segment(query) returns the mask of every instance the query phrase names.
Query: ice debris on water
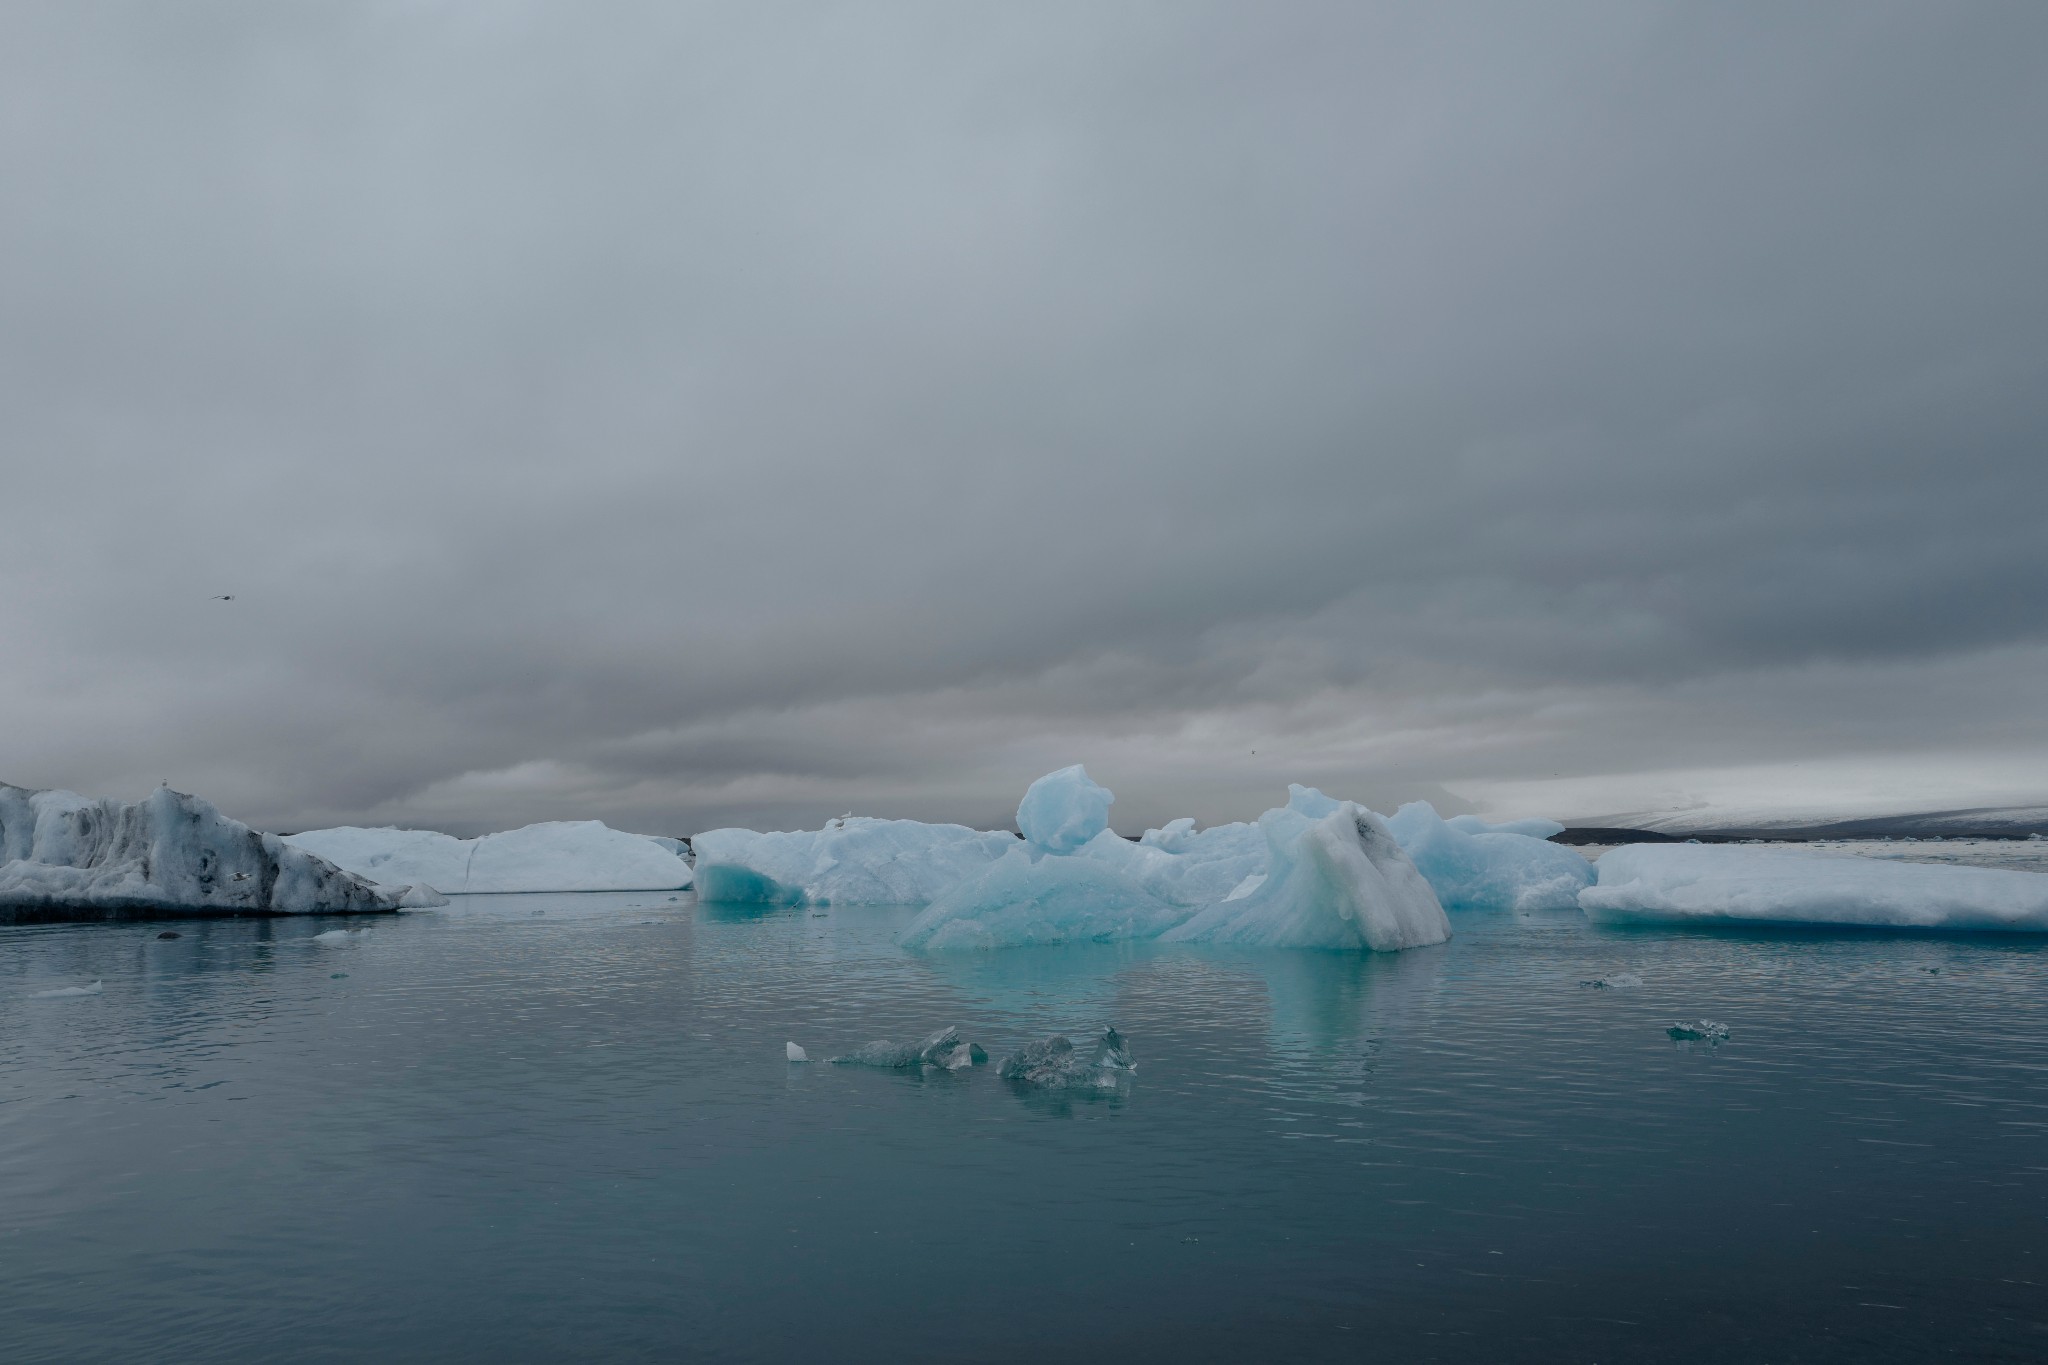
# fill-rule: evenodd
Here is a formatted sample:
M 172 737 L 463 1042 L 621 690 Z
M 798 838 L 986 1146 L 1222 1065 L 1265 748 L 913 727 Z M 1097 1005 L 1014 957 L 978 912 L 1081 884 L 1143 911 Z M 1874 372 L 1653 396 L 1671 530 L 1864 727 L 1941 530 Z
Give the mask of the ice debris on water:
M 848 1054 L 828 1059 L 834 1065 L 856 1065 L 887 1069 L 913 1069 L 930 1066 L 952 1071 L 987 1062 L 987 1053 L 980 1045 L 963 1041 L 957 1026 L 949 1026 L 916 1043 L 900 1044 L 884 1040 L 869 1043 Z
M 1111 1090 L 1137 1068 L 1126 1039 L 1112 1026 L 1104 1024 L 1094 1035 L 1093 1045 L 1083 1052 L 1067 1035 L 1054 1035 L 1029 1045 L 1005 1057 L 998 1066 L 998 1075 L 1004 1079 L 1034 1088 L 1054 1090 Z
M 96 996 L 102 994 L 103 984 L 101 980 L 97 979 L 87 986 L 76 986 L 53 989 L 33 993 L 30 998 L 35 999 L 51 999 Z
M 1729 1038 L 1729 1030 L 1726 1025 L 1712 1020 L 1703 1019 L 1691 1022 L 1676 1022 L 1665 1031 L 1673 1041 L 1700 1041 L 1716 1044 Z
M 1595 989 L 1627 989 L 1639 987 L 1643 984 L 1642 977 L 1633 973 L 1623 972 L 1606 977 L 1589 979 L 1580 981 L 1581 987 Z
M 806 1050 L 795 1042 L 786 1042 L 786 1061 L 793 1063 L 801 1063 L 809 1060 Z
M 331 946 L 346 943 L 351 937 L 347 930 L 337 929 L 321 933 L 314 936 L 314 941 Z

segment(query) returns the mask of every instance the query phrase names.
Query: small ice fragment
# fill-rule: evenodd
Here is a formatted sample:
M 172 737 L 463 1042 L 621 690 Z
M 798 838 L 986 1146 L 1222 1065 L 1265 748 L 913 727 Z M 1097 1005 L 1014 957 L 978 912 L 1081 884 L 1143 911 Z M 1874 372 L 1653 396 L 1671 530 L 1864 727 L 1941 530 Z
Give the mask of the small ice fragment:
M 786 1042 L 786 1060 L 792 1063 L 801 1063 L 809 1060 L 806 1050 L 794 1042 Z
M 986 1053 L 973 1045 L 963 1043 L 957 1026 L 949 1026 L 914 1044 L 898 1044 L 885 1040 L 868 1043 L 849 1054 L 828 1059 L 832 1064 L 869 1066 L 886 1069 L 911 1069 L 933 1064 L 952 1071 L 986 1058 Z
M 159 932 L 155 937 L 159 940 L 173 940 L 178 939 L 182 936 L 178 931 L 167 931 Z
M 1640 987 L 1643 983 L 1642 978 L 1636 974 L 1623 972 L 1607 977 L 1584 980 L 1580 982 L 1581 987 L 1596 989 L 1626 989 Z
M 102 994 L 102 980 L 96 979 L 89 986 L 60 988 L 33 993 L 30 998 L 37 999 L 48 999 L 96 996 Z
M 338 929 L 321 933 L 314 936 L 314 941 L 331 946 L 345 943 L 350 936 L 347 930 Z
M 1675 1041 L 1703 1041 L 1716 1044 L 1728 1038 L 1729 1030 L 1726 1025 L 1710 1020 L 1702 1019 L 1692 1023 L 1682 1022 L 1675 1023 L 1667 1029 L 1668 1036 Z
M 330 979 L 345 979 L 349 974 L 345 972 L 330 973 Z
M 400 909 L 437 908 L 448 906 L 451 902 L 448 897 L 430 885 L 422 882 L 413 884 L 405 888 L 398 901 L 398 905 Z
M 1003 1079 L 1040 1089 L 1113 1090 L 1125 1076 L 1137 1070 L 1126 1040 L 1113 1026 L 1103 1025 L 1096 1035 L 1094 1048 L 1084 1056 L 1066 1035 L 1054 1035 L 1004 1057 L 997 1072 Z

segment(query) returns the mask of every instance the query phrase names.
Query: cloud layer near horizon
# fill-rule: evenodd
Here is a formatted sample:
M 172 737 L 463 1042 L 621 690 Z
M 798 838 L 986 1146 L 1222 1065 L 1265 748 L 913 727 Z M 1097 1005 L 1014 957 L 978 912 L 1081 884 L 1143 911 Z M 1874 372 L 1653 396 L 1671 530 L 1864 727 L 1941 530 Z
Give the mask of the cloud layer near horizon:
M 1841 772 L 2013 800 L 2012 764 L 2048 758 L 2048 383 L 2046 10 L 1984 6 L 1214 6 L 1180 3 L 1002 8 L 607 4 L 21 5 L 0 12 L 0 392 L 8 534 L 0 546 L 0 779 L 128 795 L 165 778 L 264 825 L 418 821 L 461 832 L 575 815 L 676 833 L 720 823 L 807 824 L 845 809 L 1002 823 L 1032 775 L 1078 759 L 1120 793 L 1117 824 L 1253 814 L 1294 778 L 1386 803 L 1410 795 L 1616 809 L 1704 770 Z

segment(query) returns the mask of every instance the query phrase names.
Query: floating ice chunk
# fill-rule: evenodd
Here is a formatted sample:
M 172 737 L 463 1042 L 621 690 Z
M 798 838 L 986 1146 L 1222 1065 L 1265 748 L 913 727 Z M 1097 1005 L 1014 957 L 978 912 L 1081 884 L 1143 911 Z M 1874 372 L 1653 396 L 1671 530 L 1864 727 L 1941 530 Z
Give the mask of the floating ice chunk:
M 1726 1025 L 1710 1020 L 1702 1019 L 1697 1021 L 1673 1023 L 1665 1032 L 1673 1041 L 1703 1041 L 1716 1044 L 1729 1038 L 1729 1030 Z
M 613 830 L 598 821 L 545 822 L 467 840 L 432 831 L 385 828 L 340 827 L 291 835 L 285 840 L 357 875 L 391 887 L 425 884 L 447 894 L 675 890 L 691 885 L 691 868 L 664 845 L 649 837 Z
M 786 1042 L 786 1060 L 793 1063 L 809 1062 L 808 1054 L 804 1048 L 793 1042 Z
M 1260 946 L 1308 947 L 1391 951 L 1442 942 L 1451 937 L 1448 920 L 1433 891 L 1377 815 L 1351 802 L 1336 803 L 1307 788 L 1292 787 L 1289 807 L 1266 812 L 1259 822 L 1268 846 L 1269 872 L 1265 881 L 1242 896 L 1210 906 L 1165 935 L 1168 939 Z
M 1387 823 L 1390 831 L 1429 882 L 1445 908 L 1524 910 L 1576 909 L 1579 892 L 1595 881 L 1592 865 L 1576 851 L 1528 834 L 1486 825 L 1467 815 L 1445 822 L 1427 801 L 1404 804 Z M 1550 821 L 1515 822 L 1526 826 L 1562 829 Z
M 36 791 L 0 784 L 0 919 L 11 911 L 130 910 L 205 913 L 356 913 L 394 910 L 397 898 L 306 851 L 226 817 L 207 801 L 162 787 L 136 803 L 87 798 L 65 791 Z
M 1019 842 L 1008 833 L 976 831 L 960 825 L 849 817 L 831 820 L 822 830 L 764 833 L 741 829 L 720 829 L 693 836 L 699 901 L 773 905 L 820 904 L 922 904 L 986 867 Z
M 1579 983 L 1582 987 L 1594 989 L 1631 989 L 1643 985 L 1642 977 L 1633 973 L 1622 972 L 1608 977 L 1584 980 Z
M 1054 853 L 1070 853 L 1080 848 L 1105 830 L 1113 793 L 1088 778 L 1083 765 L 1076 764 L 1046 775 L 1031 783 L 1017 811 L 1018 826 L 1025 838 L 1040 849 Z
M 1789 924 L 1931 929 L 2048 931 L 2048 875 L 2018 871 L 1809 854 L 1782 849 L 1702 845 L 1630 845 L 1605 853 L 1596 865 L 1599 882 L 1580 893 L 1580 905 L 1590 919 L 1603 923 L 1730 924 Z
M 450 905 L 451 900 L 431 886 L 423 883 L 407 886 L 399 898 L 398 903 L 400 909 L 438 908 Z
M 329 946 L 336 946 L 350 942 L 351 936 L 347 930 L 337 929 L 320 933 L 313 936 L 313 941 Z
M 1005 1057 L 998 1066 L 998 1075 L 1006 1080 L 1041 1089 L 1072 1090 L 1111 1090 L 1137 1068 L 1125 1039 L 1113 1026 L 1101 1026 L 1087 1052 L 1080 1051 L 1066 1035 L 1055 1035 L 1029 1045 Z
M 902 934 L 904 946 L 938 950 L 1150 938 L 1185 920 L 1191 911 L 1161 899 L 1133 878 L 1102 861 L 1078 856 L 1034 855 L 1035 849 L 1014 843 L 1002 859 L 934 899 Z
M 871 1042 L 845 1055 L 828 1059 L 834 1065 L 856 1065 L 887 1069 L 909 1069 L 932 1066 L 948 1070 L 957 1070 L 986 1062 L 987 1054 L 979 1045 L 962 1041 L 958 1026 L 949 1026 L 914 1044 L 898 1044 L 887 1041 Z
M 102 994 L 103 982 L 97 979 L 87 986 L 77 986 L 53 989 L 33 993 L 29 998 L 36 999 L 52 999 L 94 996 Z
M 1531 818 L 1495 823 L 1489 823 L 1474 815 L 1459 815 L 1451 817 L 1444 822 L 1452 828 L 1473 835 L 1493 833 L 1515 834 L 1547 841 L 1566 828 L 1562 823 L 1542 818 Z

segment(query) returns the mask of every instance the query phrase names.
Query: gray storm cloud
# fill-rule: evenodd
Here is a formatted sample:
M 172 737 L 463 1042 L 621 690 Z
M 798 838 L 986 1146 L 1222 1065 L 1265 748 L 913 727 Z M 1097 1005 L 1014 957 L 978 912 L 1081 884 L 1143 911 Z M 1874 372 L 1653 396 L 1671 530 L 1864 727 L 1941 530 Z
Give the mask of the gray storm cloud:
M 1598 778 L 1777 763 L 1883 763 L 1957 793 L 2017 755 L 2048 759 L 2048 271 L 2048 11 L 2028 5 L 888 6 L 80 4 L 0 9 L 0 435 L 6 534 L 0 541 L 0 778 L 123 794 L 166 778 L 270 827 L 415 820 L 462 832 L 566 815 L 679 832 L 724 822 L 803 823 L 846 809 L 1003 823 L 1030 776 L 1078 759 L 1119 792 L 1118 822 L 1249 815 L 1299 778 L 1374 799 L 1541 800 L 1547 780 L 1598 810 Z

